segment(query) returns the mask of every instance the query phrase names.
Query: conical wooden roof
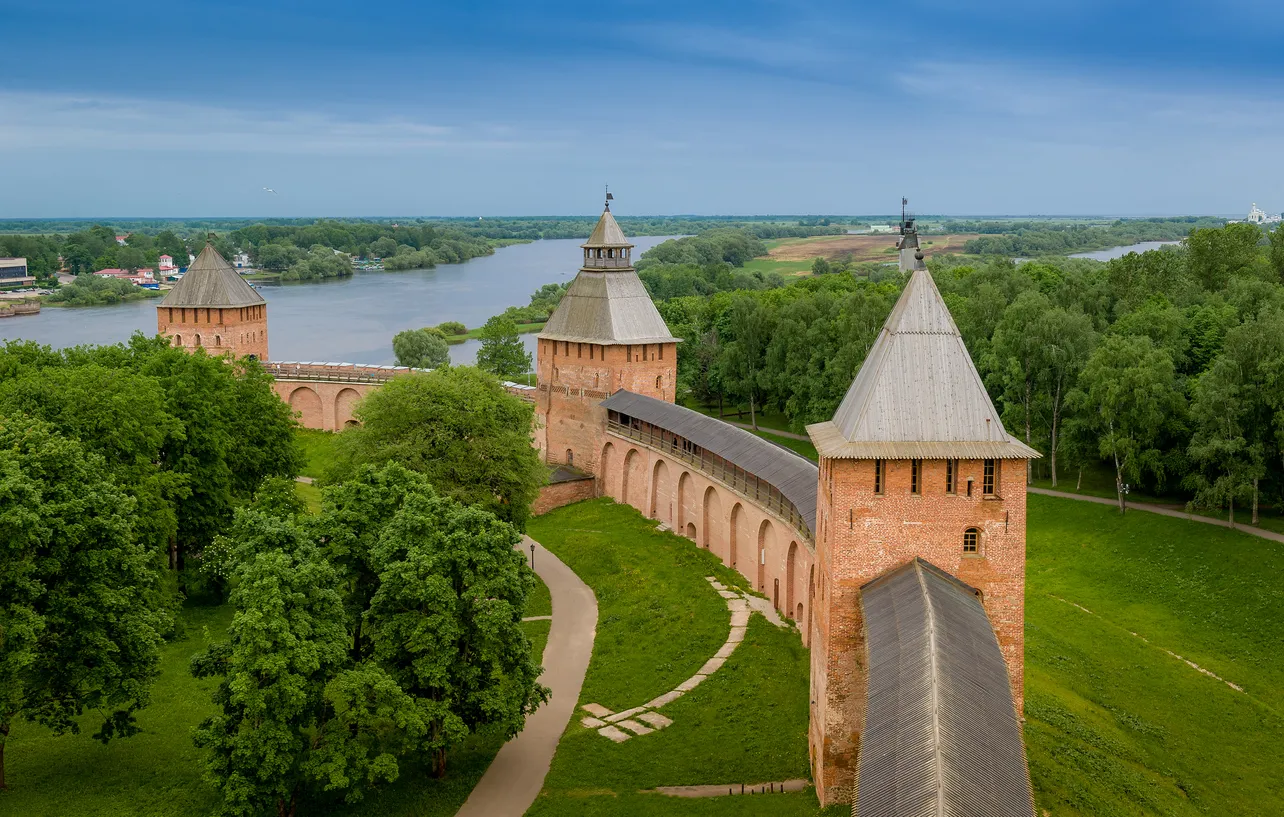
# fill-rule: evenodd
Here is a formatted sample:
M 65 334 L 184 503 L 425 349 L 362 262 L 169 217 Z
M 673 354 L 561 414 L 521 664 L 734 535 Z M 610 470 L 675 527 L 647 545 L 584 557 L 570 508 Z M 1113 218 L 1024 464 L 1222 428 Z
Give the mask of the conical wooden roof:
M 602 268 L 582 267 L 539 335 L 540 338 L 560 341 L 593 343 L 603 345 L 624 345 L 679 342 L 672 335 L 634 269 L 623 259 L 621 265 Z M 588 241 L 581 246 L 587 248 L 632 248 L 607 207 Z
M 238 307 L 265 304 L 264 298 L 240 276 L 232 265 L 208 243 L 188 268 L 186 272 L 161 302 L 160 307 Z
M 808 426 L 808 431 L 821 455 L 848 458 L 924 459 L 1036 458 L 1039 454 L 1007 434 L 937 287 L 927 269 L 915 270 L 832 420 Z
M 611 213 L 608 204 L 588 240 L 580 246 L 587 248 L 619 248 L 623 247 L 630 248 L 634 246 L 627 239 Z

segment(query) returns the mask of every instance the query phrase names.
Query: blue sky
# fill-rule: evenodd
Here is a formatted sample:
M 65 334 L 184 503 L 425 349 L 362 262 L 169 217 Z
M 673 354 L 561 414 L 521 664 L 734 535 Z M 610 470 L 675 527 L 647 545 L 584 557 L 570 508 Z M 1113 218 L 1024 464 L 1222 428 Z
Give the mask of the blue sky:
M 622 213 L 865 213 L 894 211 L 903 193 L 920 212 L 967 214 L 1111 214 L 1244 213 L 1253 201 L 1272 213 L 1284 209 L 1284 18 L 1278 3 L 1132 2 L 909 0 L 900 3 L 724 2 L 352 2 L 259 0 L 255 2 L 0 0 L 0 217 L 84 216 L 493 215 L 591 213 L 600 205 L 602 183 L 610 182 Z

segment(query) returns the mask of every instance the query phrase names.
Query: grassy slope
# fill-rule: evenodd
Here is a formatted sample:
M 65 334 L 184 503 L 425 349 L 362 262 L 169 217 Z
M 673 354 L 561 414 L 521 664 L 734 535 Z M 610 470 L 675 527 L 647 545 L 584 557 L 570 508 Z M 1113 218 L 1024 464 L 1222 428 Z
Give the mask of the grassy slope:
M 807 776 L 808 659 L 796 633 L 777 629 L 754 616 L 745 641 L 719 673 L 662 711 L 675 722 L 659 732 L 615 745 L 572 721 L 560 745 L 542 793 L 528 815 L 762 814 L 813 815 L 818 811 L 812 792 L 754 799 L 682 800 L 639 792 L 661 785 L 755 782 Z M 594 589 L 599 605 L 599 620 L 593 655 L 580 703 L 597 702 L 616 710 L 642 703 L 687 679 L 723 643 L 730 627 L 725 605 L 702 578 L 708 574 L 743 587 L 743 579 L 684 538 L 658 531 L 634 509 L 599 499 L 562 508 L 531 521 L 530 534 L 556 554 Z
M 469 329 L 466 334 L 458 335 L 450 335 L 446 338 L 448 344 L 460 344 L 467 341 L 480 338 L 482 327 Z M 545 324 L 544 322 L 537 322 L 535 323 L 521 323 L 517 324 L 518 334 L 524 334 L 538 332 L 542 330 Z
M 1059 468 L 1057 490 L 1072 493 L 1115 499 L 1116 493 L 1114 472 L 1104 463 L 1094 463 L 1083 468 L 1081 484 L 1078 468 Z M 1133 502 L 1162 504 L 1185 510 L 1186 497 L 1175 493 L 1156 495 L 1132 490 L 1129 495 L 1129 501 Z M 1259 527 L 1284 534 L 1284 514 L 1278 509 L 1262 505 L 1259 509 Z M 1235 521 L 1238 526 L 1250 527 L 1251 514 L 1249 506 L 1236 504 Z M 1035 487 L 1053 488 L 1050 477 L 1041 477 L 1038 472 L 1046 470 L 1046 462 L 1041 462 L 1036 465 Z M 1195 514 L 1224 520 L 1228 517 L 1226 510 L 1196 509 Z
M 1279 814 L 1284 808 L 1284 671 L 1279 634 L 1284 623 L 1284 591 L 1276 578 L 1284 571 L 1284 555 L 1278 545 L 1234 532 L 1145 513 L 1121 518 L 1109 507 L 1031 495 L 1027 602 L 1026 741 L 1038 806 L 1053 815 Z M 1168 649 L 1243 687 L 1242 694 L 1164 652 Z
M 332 432 L 300 428 L 295 431 L 296 444 L 304 456 L 304 464 L 300 471 L 300 475 L 320 479 L 324 477 L 326 468 L 333 459 L 334 445 L 338 435 Z

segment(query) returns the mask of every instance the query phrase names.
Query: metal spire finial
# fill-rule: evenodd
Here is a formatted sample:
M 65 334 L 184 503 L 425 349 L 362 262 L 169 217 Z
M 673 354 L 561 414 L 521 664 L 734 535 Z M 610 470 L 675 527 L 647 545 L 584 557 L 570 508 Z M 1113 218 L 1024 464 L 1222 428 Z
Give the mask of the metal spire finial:
M 609 184 L 605 186 L 605 208 L 608 212 L 610 203 L 613 199 L 613 195 L 609 192 Z

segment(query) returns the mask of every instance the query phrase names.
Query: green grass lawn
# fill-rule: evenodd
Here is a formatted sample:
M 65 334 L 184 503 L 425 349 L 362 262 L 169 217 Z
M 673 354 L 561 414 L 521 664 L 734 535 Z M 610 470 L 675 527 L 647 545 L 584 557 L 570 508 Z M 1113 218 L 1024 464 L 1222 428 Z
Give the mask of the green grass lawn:
M 1103 463 L 1093 463 L 1084 467 L 1081 478 L 1078 468 L 1059 469 L 1058 483 L 1054 490 L 1111 499 L 1116 499 L 1115 475 L 1110 467 Z M 1156 494 L 1138 490 L 1131 490 L 1128 497 L 1130 502 L 1166 505 L 1184 510 L 1188 497 L 1174 492 Z M 1284 534 L 1284 515 L 1276 508 L 1264 505 L 1259 508 L 1259 528 Z M 1050 476 L 1041 474 L 1048 467 L 1041 461 L 1036 464 L 1034 483 L 1036 487 L 1053 489 Z M 1251 527 L 1251 509 L 1247 506 L 1236 505 L 1235 522 L 1237 526 Z M 1226 510 L 1195 509 L 1194 514 L 1224 520 L 1229 517 Z
M 304 462 L 299 474 L 321 480 L 334 457 L 334 449 L 338 434 L 333 432 L 311 429 L 298 428 L 295 432 L 296 445 L 303 454 Z
M 187 669 L 191 656 L 224 636 L 233 614 L 229 605 L 215 607 L 187 606 L 182 612 L 181 637 L 163 647 L 160 678 L 154 683 L 152 704 L 138 715 L 142 733 L 103 746 L 89 736 L 98 726 L 93 717 L 83 718 L 83 734 L 56 737 L 43 726 L 17 721 L 5 746 L 9 791 L 0 792 L 0 814 L 27 817 L 202 817 L 217 809 L 217 793 L 202 779 L 202 752 L 193 745 L 190 731 L 215 710 L 209 698 L 217 683 L 214 679 L 195 680 Z M 354 805 L 301 804 L 299 813 L 375 817 L 447 817 L 456 813 L 504 742 L 497 733 L 472 736 L 450 753 L 448 775 L 443 781 L 432 778 L 424 768 L 403 761 L 401 778 Z M 548 637 L 550 621 L 523 622 L 534 656 L 541 656 Z M 549 608 L 548 591 L 541 581 L 530 597 L 525 615 L 546 615 Z
M 524 616 L 543 616 L 552 614 L 551 594 L 546 584 L 536 575 L 536 585 L 528 596 Z
M 809 441 L 789 438 L 761 429 L 755 432 L 750 429 L 750 433 L 776 444 L 783 446 L 801 455 L 814 463 L 818 461 L 818 453 L 814 445 Z
M 544 789 L 528 815 L 695 815 L 748 814 L 817 815 L 815 793 L 692 800 L 676 799 L 642 791 L 658 786 L 706 783 L 747 783 L 807 777 L 808 655 L 795 631 L 777 629 L 754 615 L 745 639 L 723 668 L 690 693 L 661 710 L 675 722 L 666 729 L 616 745 L 572 720 L 558 749 Z M 596 702 L 618 711 L 646 702 L 691 676 L 723 643 L 730 629 L 725 603 L 702 577 L 713 574 L 725 583 L 745 587 L 745 580 L 684 538 L 660 531 L 631 507 L 597 499 L 559 509 L 530 521 L 529 534 L 569 565 L 595 591 L 600 609 L 593 655 L 579 702 Z
M 477 328 L 469 329 L 467 333 L 460 335 L 448 335 L 446 339 L 448 344 L 460 344 L 467 341 L 480 338 L 482 328 Z M 541 331 L 545 325 L 545 322 L 536 322 L 534 323 L 521 323 L 517 324 L 518 333 L 521 334 L 533 333 Z
M 1284 659 L 1280 659 L 1284 626 L 1284 552 L 1278 544 L 1220 528 L 1143 513 L 1120 516 L 1109 507 L 1033 495 L 1029 497 L 1028 578 L 1026 618 L 1026 743 L 1037 804 L 1050 815 L 1275 815 L 1284 811 Z M 1167 652 L 1175 653 L 1242 687 L 1243 693 L 1196 670 Z

